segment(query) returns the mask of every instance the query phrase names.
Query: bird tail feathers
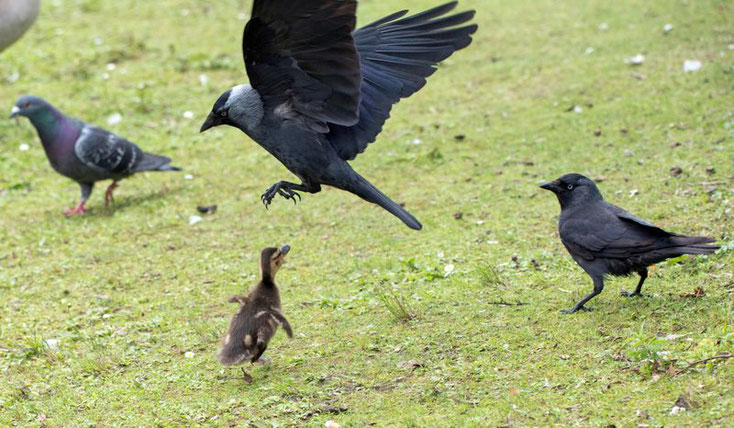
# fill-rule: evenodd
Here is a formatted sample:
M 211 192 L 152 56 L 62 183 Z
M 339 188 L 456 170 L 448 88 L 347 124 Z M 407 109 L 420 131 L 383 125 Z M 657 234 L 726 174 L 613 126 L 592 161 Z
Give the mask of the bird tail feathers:
M 171 160 L 169 157 L 145 153 L 143 158 L 140 162 L 135 169 L 135 172 L 152 171 L 181 171 L 181 168 L 170 165 Z
M 356 194 L 366 201 L 377 204 L 392 214 L 397 217 L 409 227 L 415 230 L 421 230 L 422 226 L 420 222 L 408 212 L 389 198 L 364 178 L 354 172 L 354 176 L 356 176 L 356 181 L 350 189 L 345 189 Z
M 684 254 L 711 254 L 718 250 L 721 247 L 717 245 L 708 245 L 716 241 L 715 239 L 707 237 L 701 237 L 677 235 L 672 238 L 673 243 L 677 245 L 676 250 L 677 250 Z

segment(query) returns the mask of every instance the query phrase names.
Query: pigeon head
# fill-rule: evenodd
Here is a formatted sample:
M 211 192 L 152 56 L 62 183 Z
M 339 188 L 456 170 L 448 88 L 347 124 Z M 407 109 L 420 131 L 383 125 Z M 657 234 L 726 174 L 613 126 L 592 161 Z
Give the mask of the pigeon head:
M 263 117 L 264 110 L 261 98 L 257 91 L 248 85 L 239 85 L 223 93 L 215 103 L 206 120 L 199 131 L 203 132 L 211 128 L 222 125 L 229 125 L 240 129 L 246 132 L 255 129 L 260 123 Z
M 574 173 L 567 174 L 553 181 L 544 184 L 539 187 L 555 193 L 560 203 L 562 208 L 586 202 L 603 199 L 595 183 L 588 178 L 579 174 Z
M 272 247 L 266 248 L 261 252 L 261 269 L 264 277 L 273 278 L 281 266 L 286 263 L 286 256 L 290 250 L 290 245 L 284 245 L 283 247 L 279 248 Z
M 51 111 L 52 107 L 44 100 L 38 97 L 29 95 L 25 95 L 20 97 L 12 108 L 10 118 L 21 116 L 27 117 L 31 119 L 38 116 Z

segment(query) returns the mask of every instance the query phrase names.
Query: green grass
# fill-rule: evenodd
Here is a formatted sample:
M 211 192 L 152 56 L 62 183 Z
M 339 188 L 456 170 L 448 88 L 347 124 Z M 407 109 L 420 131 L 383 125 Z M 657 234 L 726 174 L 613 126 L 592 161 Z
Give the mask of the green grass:
M 734 351 L 734 263 L 731 258 L 734 190 L 734 3 L 722 0 L 685 1 L 507 1 L 463 0 L 462 7 L 479 9 L 476 43 L 445 62 L 423 91 L 398 106 L 379 139 L 352 165 L 421 220 L 426 228 L 417 234 L 385 212 L 343 192 L 327 189 L 296 206 L 279 198 L 267 212 L 258 197 L 272 182 L 292 176 L 260 147 L 232 128 L 198 135 L 198 127 L 221 92 L 245 80 L 239 49 L 242 28 L 251 1 L 196 2 L 191 0 L 121 1 L 45 1 L 40 19 L 24 39 L 0 56 L 0 107 L 8 111 L 19 94 L 41 95 L 69 114 L 106 127 L 109 115 L 120 112 L 124 121 L 110 128 L 151 151 L 168 154 L 187 172 L 141 175 L 122 182 L 115 207 L 103 208 L 103 184 L 92 194 L 89 216 L 67 219 L 60 214 L 78 199 L 78 185 L 52 172 L 29 122 L 0 120 L 0 417 L 0 426 L 321 426 L 331 418 L 346 427 L 395 426 L 726 426 L 734 419 L 734 361 L 720 360 L 678 372 L 696 360 Z M 595 312 L 566 316 L 559 313 L 591 290 L 591 282 L 564 251 L 556 233 L 557 201 L 536 185 L 573 170 L 598 179 L 606 199 L 675 232 L 716 236 L 729 248 L 709 257 L 663 263 L 645 287 L 654 298 L 627 300 L 617 294 L 636 285 L 635 278 L 609 280 L 605 292 L 592 302 Z M 260 248 L 288 242 L 293 248 L 289 264 L 278 274 L 285 311 L 297 333 L 292 342 L 278 332 L 268 351 L 272 364 L 248 369 L 255 382 L 245 385 L 238 369 L 222 369 L 214 356 L 234 308 L 226 299 L 255 283 Z M 407 5 L 397 0 L 362 0 L 359 15 L 363 24 Z M 187 224 L 197 205 L 217 203 L 220 210 L 194 226 Z M 673 416 L 671 408 L 681 394 L 697 407 Z M 684 59 L 702 60 L 700 72 L 683 73 Z M 635 68 L 622 61 L 641 52 L 647 59 Z M 435 0 L 411 1 L 415 12 L 439 3 Z M 707 292 L 701 299 L 680 297 L 700 286 Z M 668 172 L 676 165 L 684 171 L 675 178 Z M 444 278 L 448 263 L 456 269 Z

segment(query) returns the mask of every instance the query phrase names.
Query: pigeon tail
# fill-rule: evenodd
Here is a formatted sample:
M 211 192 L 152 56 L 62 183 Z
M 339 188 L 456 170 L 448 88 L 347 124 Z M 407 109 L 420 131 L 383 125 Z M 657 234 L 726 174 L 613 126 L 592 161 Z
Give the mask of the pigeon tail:
M 346 190 L 354 193 L 366 201 L 377 204 L 401 220 L 411 229 L 418 230 L 422 230 L 422 224 L 408 212 L 389 198 L 364 178 L 355 172 L 352 172 L 356 178 L 356 182 L 352 184 L 352 187 Z
M 134 172 L 153 171 L 181 171 L 181 168 L 170 165 L 171 160 L 169 157 L 145 153 L 143 158 L 139 164 L 135 168 Z

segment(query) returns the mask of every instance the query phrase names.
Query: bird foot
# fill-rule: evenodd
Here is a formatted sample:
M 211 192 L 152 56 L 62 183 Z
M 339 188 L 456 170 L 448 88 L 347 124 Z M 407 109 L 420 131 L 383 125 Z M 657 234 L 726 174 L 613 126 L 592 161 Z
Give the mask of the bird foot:
M 114 198 L 113 194 L 114 190 L 118 187 L 118 183 L 117 181 L 113 181 L 113 182 L 107 189 L 105 193 L 105 206 L 109 206 L 110 202 L 114 203 Z
M 80 202 L 75 208 L 66 210 L 62 213 L 66 216 L 69 217 L 76 215 L 82 215 L 86 213 L 86 210 L 84 206 L 84 202 Z
M 626 297 L 630 298 L 635 297 L 652 297 L 649 295 L 636 292 L 625 291 L 621 291 L 620 294 L 622 297 Z
M 578 311 L 589 312 L 593 311 L 593 308 L 584 306 L 583 306 L 576 308 L 576 307 L 569 309 L 561 310 L 560 312 L 564 314 L 572 314 Z
M 261 199 L 266 208 L 271 204 L 274 197 L 279 194 L 286 199 L 291 200 L 296 204 L 301 198 L 300 194 L 286 186 L 283 182 L 279 182 L 271 186 L 262 196 L 261 194 Z
M 254 381 L 253 380 L 252 376 L 247 373 L 244 368 L 241 368 L 242 373 L 243 375 L 243 379 L 246 383 L 250 384 Z

